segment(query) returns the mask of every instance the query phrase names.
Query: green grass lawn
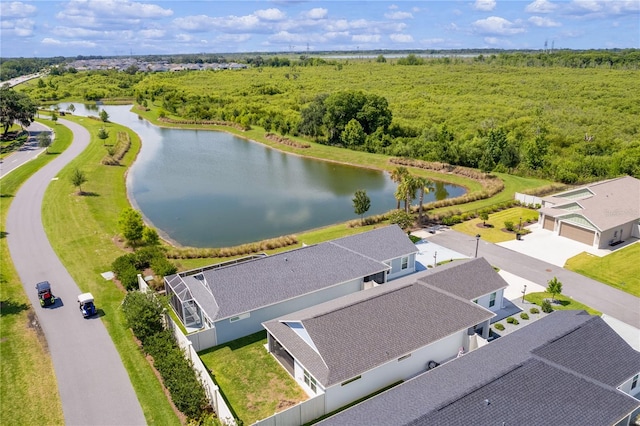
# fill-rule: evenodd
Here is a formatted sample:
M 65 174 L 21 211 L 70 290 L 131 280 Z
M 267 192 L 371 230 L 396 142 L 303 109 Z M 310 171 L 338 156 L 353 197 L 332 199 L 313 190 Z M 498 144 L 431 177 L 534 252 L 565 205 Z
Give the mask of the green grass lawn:
M 563 295 L 556 295 L 555 298 L 560 304 L 553 304 L 552 306 L 554 310 L 584 310 L 593 315 L 602 315 L 602 313 Z M 525 300 L 536 305 L 541 306 L 543 299 L 551 299 L 551 293 L 545 292 L 533 292 L 525 295 Z
M 117 220 L 122 209 L 129 206 L 125 189 L 125 172 L 137 154 L 140 144 L 138 137 L 131 131 L 120 126 L 80 117 L 66 117 L 87 127 L 93 137 L 87 149 L 59 173 L 59 179 L 51 183 L 46 191 L 43 203 L 43 223 L 49 240 L 60 259 L 83 292 L 90 291 L 95 296 L 98 307 L 104 311 L 103 321 L 120 355 L 141 405 L 148 424 L 180 424 L 155 374 L 135 342 L 130 331 L 124 324 L 124 318 L 119 308 L 125 293 L 113 283 L 102 278 L 99 273 L 111 270 L 111 262 L 125 252 L 113 242 L 118 233 Z M 113 136 L 119 130 L 128 132 L 132 138 L 132 147 L 123 160 L 123 166 L 104 166 L 99 163 L 106 153 L 106 149 L 97 137 L 97 130 L 105 126 Z M 71 172 L 76 166 L 86 174 L 87 182 L 81 187 L 87 195 L 79 196 L 70 181 Z M 56 131 L 62 127 L 57 124 Z
M 517 229 L 521 218 L 523 223 L 528 219 L 537 221 L 538 215 L 537 211 L 522 207 L 515 207 L 490 214 L 486 224 L 493 226 L 489 228 L 485 227 L 479 227 L 476 225 L 484 223 L 481 219 L 477 218 L 454 225 L 453 229 L 466 234 L 474 236 L 480 234 L 482 240 L 494 243 L 502 242 L 515 239 L 515 234 L 502 231 L 505 226 L 504 221 L 512 221 Z
M 5 228 L 7 213 L 13 197 L 24 182 L 43 166 L 54 159 L 70 145 L 72 134 L 66 127 L 58 126 L 57 136 L 49 150 L 49 154 L 43 154 L 10 173 L 0 181 L 0 265 L 0 351 L 0 425 L 20 425 L 33 424 L 36 418 L 51 425 L 64 424 L 63 412 L 51 359 L 48 353 L 46 341 L 31 324 L 35 314 L 12 263 L 5 236 Z M 46 407 L 46 420 L 43 419 L 43 407 Z
M 607 284 L 640 298 L 640 243 L 635 243 L 603 257 L 599 257 L 586 253 L 582 253 L 567 260 L 564 267 L 568 269 Z
M 246 425 L 252 424 L 258 420 L 265 418 L 307 399 L 307 395 L 289 374 L 267 351 L 264 346 L 268 342 L 264 331 L 203 351 L 199 354 L 204 364 L 212 373 L 214 378 L 230 407 L 237 417 Z

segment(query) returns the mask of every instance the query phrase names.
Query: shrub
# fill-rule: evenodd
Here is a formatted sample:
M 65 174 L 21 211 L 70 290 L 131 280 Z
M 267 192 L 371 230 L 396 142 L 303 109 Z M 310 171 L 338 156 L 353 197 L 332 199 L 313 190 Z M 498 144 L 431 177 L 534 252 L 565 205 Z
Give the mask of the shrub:
M 514 229 L 514 223 L 511 221 L 505 221 L 504 224 L 505 228 L 509 231 L 513 231 Z
M 530 309 L 530 313 L 533 314 L 539 314 L 540 310 L 534 307 L 533 307 L 531 308 Z
M 127 290 L 138 289 L 137 276 L 139 272 L 137 268 L 136 269 L 137 258 L 135 254 L 126 254 L 115 259 L 112 264 L 112 269 L 117 278 Z
M 151 293 L 144 293 L 136 291 L 127 293 L 122 304 L 122 308 L 127 326 L 131 329 L 144 346 L 149 338 L 154 335 L 163 331 L 162 315 L 163 307 L 156 297 Z
M 520 314 L 520 318 L 524 320 L 529 320 L 529 317 L 527 313 L 523 312 Z
M 553 310 L 551 303 L 547 300 L 544 300 L 541 304 L 541 308 L 543 312 L 547 313 L 551 313 Z
M 169 261 L 164 257 L 157 257 L 152 260 L 150 266 L 153 270 L 156 275 L 162 276 L 166 276 L 174 274 L 177 272 L 177 268 L 174 264 Z
M 494 323 L 494 328 L 500 331 L 503 331 L 505 329 L 504 325 L 500 323 L 496 323 L 495 325 Z
M 506 320 L 507 323 L 514 323 L 515 319 L 512 317 L 508 317 Z

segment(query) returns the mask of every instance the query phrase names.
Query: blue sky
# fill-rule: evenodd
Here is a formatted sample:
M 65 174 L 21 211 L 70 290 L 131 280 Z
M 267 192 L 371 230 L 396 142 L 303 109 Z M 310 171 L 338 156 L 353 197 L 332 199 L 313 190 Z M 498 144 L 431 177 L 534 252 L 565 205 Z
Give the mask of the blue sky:
M 306 1 L 302 0 L 224 1 L 107 0 L 37 1 L 1 1 L 1 57 L 38 57 L 92 55 L 259 52 L 303 52 L 308 50 L 432 49 L 487 48 L 514 49 L 543 49 L 546 41 L 548 47 L 576 49 L 640 48 L 640 0 L 579 0 L 555 1 L 551 0 L 389 1 Z

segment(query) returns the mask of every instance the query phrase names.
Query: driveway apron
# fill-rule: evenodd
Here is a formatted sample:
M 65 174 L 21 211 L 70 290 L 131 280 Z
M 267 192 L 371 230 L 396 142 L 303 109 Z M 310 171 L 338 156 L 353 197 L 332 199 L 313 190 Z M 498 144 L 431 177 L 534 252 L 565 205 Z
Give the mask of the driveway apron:
M 73 143 L 67 150 L 31 177 L 15 195 L 9 210 L 7 220 L 7 240 L 12 259 L 26 292 L 35 310 L 52 358 L 63 408 L 65 423 L 71 425 L 140 425 L 146 423 L 141 407 L 119 355 L 100 318 L 84 319 L 78 308 L 77 297 L 81 292 L 77 285 L 60 261 L 51 246 L 43 229 L 41 210 L 43 197 L 48 184 L 58 184 L 52 180 L 63 167 L 87 147 L 90 137 L 88 131 L 81 126 L 65 120 L 59 122 L 71 129 L 74 135 Z M 41 308 L 36 294 L 35 283 L 45 280 L 51 282 L 53 295 L 58 299 L 53 307 Z M 100 299 L 95 303 L 100 309 Z
M 562 294 L 570 297 L 590 307 L 635 327 L 640 329 L 640 298 L 627 293 L 582 275 L 497 245 L 480 240 L 478 250 L 478 257 L 485 257 L 491 264 L 511 273 L 546 287 L 548 281 L 555 277 L 563 283 Z M 446 230 L 429 237 L 430 241 L 469 256 L 474 257 L 477 242 L 474 237 L 452 230 Z

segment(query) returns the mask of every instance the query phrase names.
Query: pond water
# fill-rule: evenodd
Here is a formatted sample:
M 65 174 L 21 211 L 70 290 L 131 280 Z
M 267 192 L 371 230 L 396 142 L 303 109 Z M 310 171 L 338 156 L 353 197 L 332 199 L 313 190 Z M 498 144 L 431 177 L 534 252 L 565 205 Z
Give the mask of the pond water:
M 155 126 L 130 111 L 131 106 L 98 106 L 107 111 L 110 120 L 133 129 L 142 139 L 142 150 L 128 174 L 127 189 L 131 201 L 162 236 L 179 245 L 198 247 L 226 247 L 286 235 L 358 218 L 354 213 L 352 198 L 356 190 L 365 189 L 372 205 L 366 215 L 380 214 L 396 208 L 394 194 L 396 186 L 384 172 L 309 159 L 275 150 L 258 143 L 240 138 L 224 132 L 199 130 L 166 129 Z M 437 182 L 434 191 L 425 196 L 425 202 L 464 194 L 464 188 Z M 75 103 L 75 115 L 98 115 L 99 110 Z M 69 104 L 60 104 L 60 109 L 64 112 Z

